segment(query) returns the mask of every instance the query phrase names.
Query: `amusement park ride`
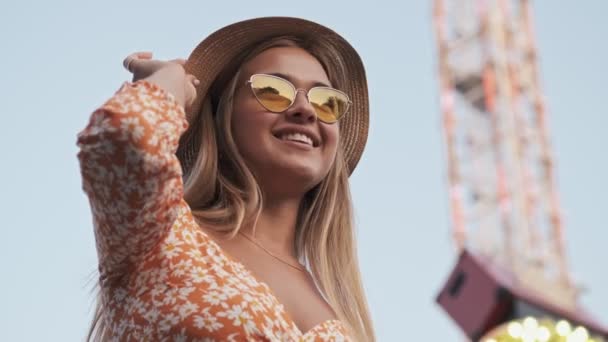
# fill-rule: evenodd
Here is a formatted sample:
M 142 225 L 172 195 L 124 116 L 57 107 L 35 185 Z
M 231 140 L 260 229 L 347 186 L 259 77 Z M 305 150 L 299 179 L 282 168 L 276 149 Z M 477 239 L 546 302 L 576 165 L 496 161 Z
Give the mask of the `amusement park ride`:
M 450 208 L 454 242 L 460 254 L 457 264 L 437 298 L 438 302 L 471 340 L 487 342 L 516 341 L 554 341 L 575 342 L 608 341 L 608 329 L 592 319 L 578 304 L 578 289 L 570 276 L 566 258 L 563 228 L 554 172 L 554 159 L 550 144 L 546 110 L 540 85 L 530 3 L 526 0 L 434 0 L 434 22 L 439 59 L 440 101 L 446 150 Z

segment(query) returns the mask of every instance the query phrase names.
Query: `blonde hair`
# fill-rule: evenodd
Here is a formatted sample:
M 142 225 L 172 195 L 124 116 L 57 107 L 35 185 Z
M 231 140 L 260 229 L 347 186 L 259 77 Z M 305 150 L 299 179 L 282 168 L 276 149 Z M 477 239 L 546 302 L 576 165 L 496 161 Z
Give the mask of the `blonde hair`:
M 245 223 L 255 221 L 264 206 L 262 192 L 254 176 L 241 156 L 232 136 L 231 124 L 233 101 L 242 65 L 263 51 L 276 47 L 299 47 L 313 55 L 323 66 L 333 86 L 340 88 L 345 76 L 344 61 L 333 45 L 322 37 L 305 40 L 295 37 L 282 36 L 273 38 L 253 46 L 223 70 L 204 100 L 201 111 L 182 138 L 182 147 L 186 141 L 198 145 L 192 165 L 181 164 L 184 170 L 184 196 L 197 220 L 206 227 L 227 233 L 231 236 L 235 236 Z M 340 146 L 334 162 L 325 179 L 305 195 L 298 214 L 295 245 L 298 256 L 307 262 L 317 285 L 338 317 L 345 325 L 356 341 L 375 341 L 371 317 L 363 289 L 357 258 L 356 243 L 348 178 L 349 172 Z M 99 298 L 96 315 L 89 334 L 89 341 L 95 329 L 96 340 L 104 334 L 103 309 Z M 178 156 L 185 152 L 178 149 Z

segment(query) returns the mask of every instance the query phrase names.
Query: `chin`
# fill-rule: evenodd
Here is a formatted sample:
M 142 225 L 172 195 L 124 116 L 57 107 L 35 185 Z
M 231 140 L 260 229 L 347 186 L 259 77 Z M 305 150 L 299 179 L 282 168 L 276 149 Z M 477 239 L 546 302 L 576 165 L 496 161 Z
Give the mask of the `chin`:
M 279 167 L 275 167 L 291 179 L 296 180 L 300 182 L 311 183 L 317 183 L 327 175 L 317 167 L 314 167 L 309 164 L 305 163 L 291 163 L 287 164 L 284 164 Z
M 263 174 L 272 175 L 263 180 L 265 188 L 272 189 L 276 189 L 276 191 L 297 195 L 303 195 L 322 181 L 328 173 L 318 168 L 311 167 L 310 163 L 287 163 L 284 162 L 275 164 L 267 163 L 266 170 L 272 170 L 272 173 L 267 172 Z

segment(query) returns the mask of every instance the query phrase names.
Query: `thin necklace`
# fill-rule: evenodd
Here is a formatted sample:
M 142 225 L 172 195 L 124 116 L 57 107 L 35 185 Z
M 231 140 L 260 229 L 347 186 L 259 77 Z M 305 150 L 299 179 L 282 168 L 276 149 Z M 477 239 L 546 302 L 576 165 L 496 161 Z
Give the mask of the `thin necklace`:
M 238 233 L 244 237 L 252 243 L 261 249 L 269 255 L 279 261 L 299 271 L 305 272 L 306 273 L 307 271 L 299 262 L 297 266 L 285 260 L 284 260 L 267 249 L 258 242 L 252 237 L 251 237 L 240 231 Z

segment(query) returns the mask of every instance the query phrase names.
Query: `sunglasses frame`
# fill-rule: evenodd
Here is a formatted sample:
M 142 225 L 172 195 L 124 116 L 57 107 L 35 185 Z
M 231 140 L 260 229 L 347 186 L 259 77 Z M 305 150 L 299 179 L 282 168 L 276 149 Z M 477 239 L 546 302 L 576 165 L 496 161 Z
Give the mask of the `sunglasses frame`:
M 337 122 L 347 114 L 350 107 L 352 103 L 349 96 L 344 92 L 340 90 L 330 87 L 324 86 L 316 86 L 311 88 L 306 91 L 306 89 L 300 88 L 296 88 L 294 84 L 288 80 L 278 76 L 266 74 L 258 73 L 260 74 L 254 74 L 245 82 L 249 86 L 252 91 L 254 96 L 258 102 L 262 106 L 266 109 L 274 113 L 281 113 L 289 109 L 295 102 L 295 100 L 299 91 L 305 91 L 308 102 L 311 103 L 310 94 L 311 90 L 316 89 L 326 89 L 331 90 L 344 95 L 347 100 L 346 104 L 346 108 L 342 114 L 334 121 L 328 122 L 319 118 L 319 117 L 315 110 L 315 115 L 319 121 L 328 124 L 332 124 Z M 265 106 L 262 102 L 257 96 L 253 88 L 253 78 L 256 76 L 262 76 L 267 77 L 274 78 L 287 83 L 294 91 L 294 95 L 293 99 L 289 105 L 284 110 L 280 111 L 273 111 Z

